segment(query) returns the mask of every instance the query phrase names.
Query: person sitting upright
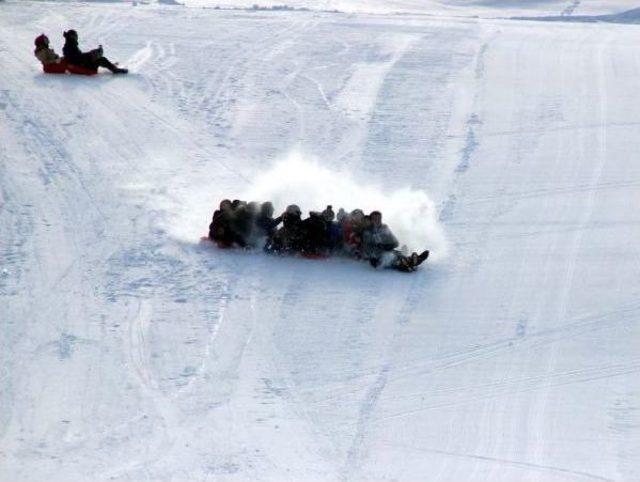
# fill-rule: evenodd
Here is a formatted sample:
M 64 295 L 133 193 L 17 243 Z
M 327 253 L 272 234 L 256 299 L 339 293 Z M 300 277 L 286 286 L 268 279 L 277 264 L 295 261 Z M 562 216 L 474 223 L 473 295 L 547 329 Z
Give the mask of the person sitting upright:
M 63 48 L 63 53 L 66 61 L 70 64 L 82 67 L 91 70 L 97 70 L 99 66 L 106 68 L 114 74 L 124 74 L 129 73 L 127 69 L 117 67 L 104 56 L 102 46 L 100 46 L 96 49 L 86 52 L 82 52 L 79 47 L 78 40 L 78 33 L 72 29 L 63 33 L 65 40 L 65 44 Z
M 341 249 L 342 241 L 342 228 L 340 223 L 335 221 L 335 214 L 331 205 L 328 205 L 326 209 L 322 213 L 324 219 L 326 224 L 326 247 L 329 253 L 333 254 Z M 344 213 L 344 210 L 340 210 Z
M 232 205 L 230 200 L 226 199 L 220 202 L 219 209 L 215 210 L 212 217 L 212 221 L 209 227 L 209 239 L 217 244 L 220 248 L 228 248 L 233 246 L 234 237 L 231 228 L 231 223 L 233 215 Z
M 65 69 L 65 65 L 62 58 L 49 46 L 49 38 L 44 34 L 40 34 L 35 40 L 35 47 L 34 54 L 36 57 L 42 64 L 46 72 L 50 71 L 58 73 L 64 73 Z
M 369 214 L 370 224 L 362 232 L 362 247 L 363 257 L 370 260 L 373 266 L 377 266 L 383 253 L 393 251 L 399 244 L 397 239 L 388 227 L 388 226 L 382 223 L 382 214 L 378 211 L 374 211 Z
M 425 251 L 420 254 L 412 253 L 411 256 L 406 256 L 400 251 L 396 249 L 399 244 L 397 239 L 386 225 L 382 223 L 382 214 L 378 211 L 374 211 L 369 214 L 370 221 L 370 225 L 362 231 L 362 247 L 364 257 L 369 260 L 370 264 L 376 268 L 380 266 L 407 272 L 414 271 L 429 255 L 429 250 Z
M 277 230 L 265 245 L 264 249 L 266 252 L 285 253 L 295 254 L 302 251 L 304 247 L 304 230 L 302 225 L 301 210 L 297 205 L 293 204 L 288 206 L 282 216 L 282 227 Z
M 303 236 L 302 250 L 304 254 L 314 256 L 321 255 L 325 255 L 327 250 L 327 233 L 326 222 L 321 212 L 314 211 L 310 211 L 307 219 L 303 220 L 301 225 Z
M 256 218 L 255 223 L 259 236 L 268 238 L 271 238 L 276 231 L 277 227 L 282 220 L 282 216 L 273 219 L 274 209 L 273 204 L 268 201 L 261 204 L 259 213 Z

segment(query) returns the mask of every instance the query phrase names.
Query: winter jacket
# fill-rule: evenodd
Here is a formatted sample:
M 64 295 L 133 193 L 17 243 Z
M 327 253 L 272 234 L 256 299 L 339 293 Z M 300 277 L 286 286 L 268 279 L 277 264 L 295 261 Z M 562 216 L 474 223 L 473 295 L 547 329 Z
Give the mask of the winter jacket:
M 318 213 L 311 213 L 309 217 L 303 221 L 301 225 L 303 236 L 303 249 L 308 253 L 317 253 L 323 250 L 327 247 L 326 226 L 324 218 Z
M 327 240 L 327 244 L 330 250 L 339 249 L 342 243 L 342 239 L 343 231 L 342 227 L 339 223 L 332 221 L 327 222 L 326 234 Z
M 272 237 L 275 232 L 277 227 L 282 220 L 282 216 L 275 218 L 275 219 L 269 216 L 263 214 L 259 214 L 257 218 L 255 223 L 260 232 L 260 234 L 269 238 Z
M 34 54 L 42 64 L 47 65 L 45 64 L 59 63 L 61 59 L 60 59 L 59 55 L 56 54 L 54 50 L 48 47 L 43 46 L 38 48 L 34 52 Z
M 277 230 L 273 237 L 272 245 L 277 252 L 281 250 L 295 252 L 300 251 L 304 249 L 304 243 L 305 235 L 300 216 L 296 215 L 287 214 L 283 216 L 283 226 Z
M 82 52 L 79 48 L 78 42 L 68 37 L 63 48 L 63 53 L 64 57 L 70 64 L 87 67 L 88 68 L 97 68 L 97 64 L 96 62 L 98 58 L 102 57 L 103 53 L 101 48 L 95 49 L 85 53 Z
M 397 239 L 390 230 L 387 225 L 383 224 L 379 226 L 371 226 L 364 230 L 362 234 L 362 246 L 364 255 L 368 258 L 381 256 L 379 255 L 385 251 L 391 251 L 399 246 L 399 244 Z
M 231 218 L 230 213 L 226 211 L 216 210 L 213 215 L 211 223 L 209 227 L 209 239 L 216 242 L 221 247 L 232 247 L 234 240 L 234 235 L 231 226 Z

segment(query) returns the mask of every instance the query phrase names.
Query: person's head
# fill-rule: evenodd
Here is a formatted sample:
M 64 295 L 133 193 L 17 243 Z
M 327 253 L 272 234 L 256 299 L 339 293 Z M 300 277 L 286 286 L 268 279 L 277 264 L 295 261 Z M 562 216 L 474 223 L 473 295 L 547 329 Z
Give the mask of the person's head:
M 289 205 L 283 214 L 283 225 L 287 228 L 292 227 L 298 225 L 301 221 L 301 212 L 300 208 L 296 205 Z
M 261 215 L 270 218 L 273 216 L 274 212 L 274 208 L 272 203 L 268 201 L 264 202 L 261 206 Z
M 332 222 L 335 218 L 335 214 L 333 210 L 331 205 L 328 205 L 326 209 L 321 213 L 323 217 L 326 222 Z
M 369 216 L 371 221 L 372 225 L 377 227 L 381 225 L 382 223 L 382 215 L 380 211 L 372 211 Z
M 242 202 L 242 201 L 238 199 L 234 199 L 231 204 L 232 205 L 232 209 L 234 209 L 234 210 L 241 206 Z
M 352 223 L 361 223 L 364 217 L 364 212 L 360 209 L 354 209 L 350 214 L 350 219 Z
M 337 221 L 341 223 L 346 220 L 347 220 L 348 216 L 346 212 L 343 208 L 339 208 L 339 210 L 337 214 Z
M 221 201 L 219 205 L 219 208 L 221 211 L 230 210 L 232 206 L 231 202 L 229 199 L 225 199 Z
M 34 42 L 36 47 L 39 48 L 48 47 L 49 45 L 49 41 L 48 37 L 44 34 L 42 34 L 37 37 L 36 38 Z
M 78 41 L 78 32 L 73 29 L 69 29 L 71 30 L 66 31 L 63 33 L 63 37 L 67 40 Z
M 286 207 L 285 214 L 289 216 L 301 217 L 301 211 L 298 205 L 293 204 Z

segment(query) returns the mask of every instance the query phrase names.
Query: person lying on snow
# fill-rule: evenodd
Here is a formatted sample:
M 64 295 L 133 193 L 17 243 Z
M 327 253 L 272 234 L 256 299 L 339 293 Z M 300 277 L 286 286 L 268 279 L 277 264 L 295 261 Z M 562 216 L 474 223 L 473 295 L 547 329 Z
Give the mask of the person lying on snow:
M 49 38 L 44 34 L 42 34 L 35 39 L 35 49 L 34 54 L 39 61 L 44 65 L 55 64 L 61 63 L 62 59 L 53 49 L 49 47 Z
M 104 56 L 102 46 L 100 46 L 96 49 L 86 52 L 82 52 L 79 47 L 78 40 L 78 33 L 72 29 L 63 33 L 65 40 L 65 44 L 63 48 L 63 54 L 65 59 L 68 63 L 92 70 L 97 70 L 99 66 L 106 68 L 114 74 L 124 74 L 129 73 L 127 69 L 117 67 Z
M 382 223 L 382 214 L 378 211 L 372 211 L 369 216 L 369 225 L 362 230 L 362 253 L 364 258 L 369 260 L 370 264 L 375 268 L 382 267 L 396 269 L 402 271 L 414 271 L 429 255 L 429 250 L 425 251 L 419 255 L 415 252 L 410 256 L 406 256 L 400 251 L 396 249 L 399 244 L 397 239 L 386 225 Z

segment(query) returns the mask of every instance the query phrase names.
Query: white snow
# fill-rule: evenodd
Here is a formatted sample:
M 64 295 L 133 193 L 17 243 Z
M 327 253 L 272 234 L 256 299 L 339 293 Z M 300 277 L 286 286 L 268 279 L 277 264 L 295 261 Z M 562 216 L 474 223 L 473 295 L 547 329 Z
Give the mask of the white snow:
M 612 23 L 526 21 L 513 16 L 599 16 L 634 11 L 633 1 L 366 1 L 287 2 L 294 10 L 252 10 L 252 2 L 209 2 L 206 8 L 149 4 L 6 1 L 0 9 L 0 481 L 182 480 L 637 481 L 640 475 L 640 172 L 635 145 L 640 135 L 640 31 L 637 26 Z M 311 261 L 219 250 L 199 241 L 220 198 L 269 195 L 281 206 L 294 201 L 306 211 L 326 205 L 382 209 L 386 221 L 406 242 L 432 249 L 435 254 L 417 274 L 382 272 L 349 260 Z M 46 31 L 58 51 L 68 28 L 76 28 L 86 49 L 103 43 L 107 56 L 133 69 L 128 77 L 81 77 L 43 75 L 31 51 L 34 36 Z

